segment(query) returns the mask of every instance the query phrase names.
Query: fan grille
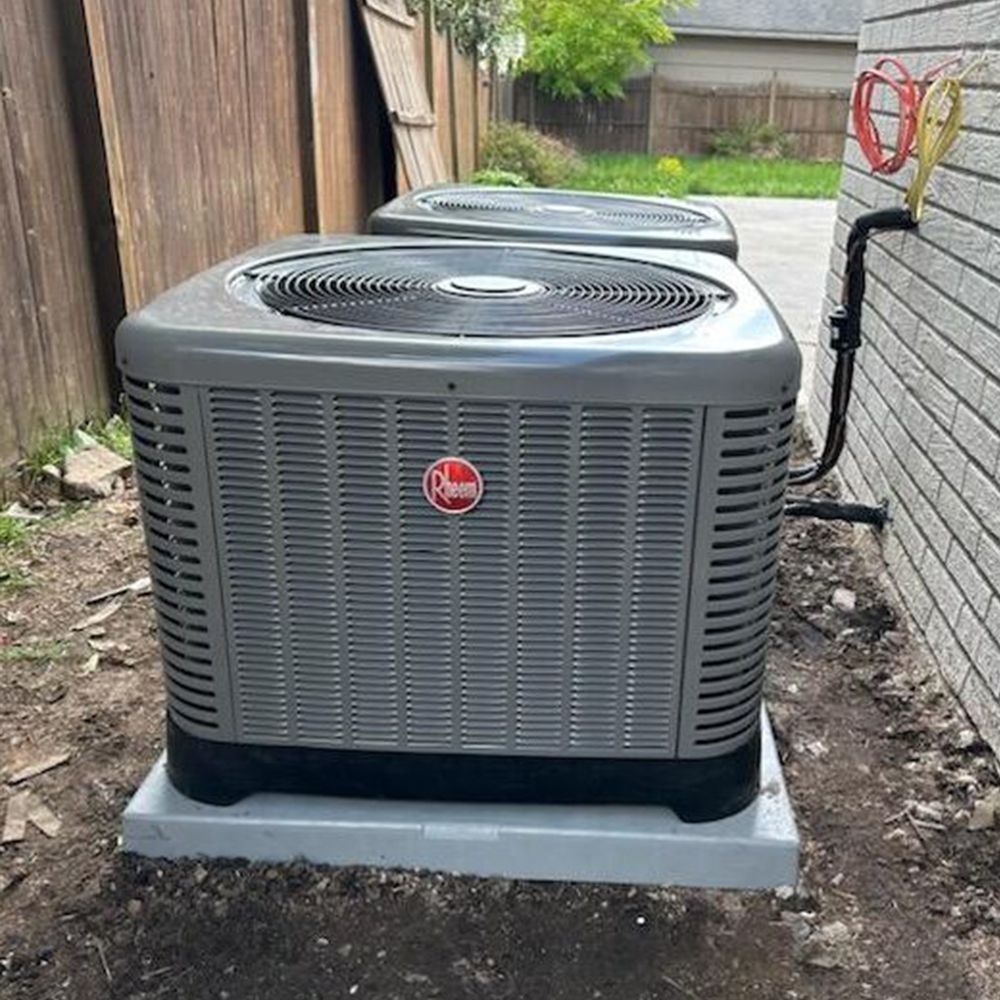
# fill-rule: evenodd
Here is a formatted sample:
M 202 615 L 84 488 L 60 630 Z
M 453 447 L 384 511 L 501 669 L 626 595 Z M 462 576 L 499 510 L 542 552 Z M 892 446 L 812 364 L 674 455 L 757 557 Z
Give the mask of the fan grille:
M 488 222 L 500 215 L 506 224 L 517 221 L 510 216 L 525 215 L 524 224 L 534 226 L 541 224 L 553 229 L 636 228 L 683 230 L 699 229 L 713 222 L 708 215 L 693 208 L 674 203 L 658 203 L 652 199 L 632 199 L 579 192 L 571 195 L 546 191 L 449 191 L 431 192 L 417 197 L 417 204 L 439 214 L 458 213 L 467 219 Z
M 725 287 L 670 267 L 585 254 L 527 248 L 484 245 L 442 245 L 336 250 L 294 259 L 259 263 L 246 272 L 261 302 L 280 313 L 327 324 L 385 332 L 459 336 L 512 337 L 572 336 L 622 333 L 679 325 L 727 306 L 734 296 Z

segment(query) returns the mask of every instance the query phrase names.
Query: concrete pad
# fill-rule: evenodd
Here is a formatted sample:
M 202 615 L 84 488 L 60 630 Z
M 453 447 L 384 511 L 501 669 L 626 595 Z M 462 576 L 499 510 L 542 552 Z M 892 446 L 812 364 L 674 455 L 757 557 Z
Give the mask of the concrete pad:
M 784 198 L 712 197 L 705 199 L 720 206 L 732 219 L 740 240 L 740 262 L 762 287 L 788 323 L 803 353 L 803 377 L 799 405 L 804 408 L 810 390 L 835 224 L 836 200 Z
M 124 850 L 157 858 L 236 858 L 273 862 L 303 859 L 314 863 L 433 870 L 472 875 L 547 880 L 676 885 L 694 887 L 757 889 L 796 884 L 799 838 L 768 719 L 763 714 L 762 791 L 757 800 L 739 814 L 711 823 L 685 824 L 663 807 L 508 805 L 386 801 L 267 794 L 255 795 L 231 807 L 213 807 L 185 799 L 170 783 L 161 757 L 126 808 L 123 824 Z

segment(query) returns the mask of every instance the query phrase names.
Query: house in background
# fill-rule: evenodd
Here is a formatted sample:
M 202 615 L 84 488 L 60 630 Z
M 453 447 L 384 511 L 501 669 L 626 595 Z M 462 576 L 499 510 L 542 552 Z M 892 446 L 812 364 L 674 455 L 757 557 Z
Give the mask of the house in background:
M 852 83 L 863 0 L 701 0 L 694 7 L 679 9 L 667 18 L 677 40 L 670 46 L 657 46 L 651 50 L 658 77 L 690 86 L 725 87 L 769 84 L 772 80 L 795 88 L 843 91 Z

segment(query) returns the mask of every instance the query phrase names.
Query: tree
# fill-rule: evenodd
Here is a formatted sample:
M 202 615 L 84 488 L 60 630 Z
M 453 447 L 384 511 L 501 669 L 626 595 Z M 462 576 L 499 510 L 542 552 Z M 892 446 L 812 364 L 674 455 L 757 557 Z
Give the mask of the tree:
M 559 97 L 602 97 L 623 96 L 622 83 L 629 72 L 649 64 L 647 44 L 668 44 L 674 37 L 663 18 L 681 6 L 688 6 L 694 0 L 520 0 L 519 26 L 523 34 L 525 48 L 518 67 L 520 71 L 537 73 L 542 88 Z
M 516 34 L 518 27 L 517 15 L 519 0 L 410 0 L 412 7 L 423 9 L 426 15 L 433 16 L 437 27 L 451 30 L 456 45 L 460 51 L 483 58 L 496 56 L 503 41 Z

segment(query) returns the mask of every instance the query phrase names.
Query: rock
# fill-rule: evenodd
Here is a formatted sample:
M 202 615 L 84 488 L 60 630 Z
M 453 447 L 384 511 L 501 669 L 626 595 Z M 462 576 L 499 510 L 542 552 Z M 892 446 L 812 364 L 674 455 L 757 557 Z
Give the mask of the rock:
M 111 495 L 113 485 L 116 479 L 131 469 L 131 462 L 102 445 L 96 443 L 70 454 L 65 459 L 61 485 L 63 494 L 68 498 L 79 500 L 103 498 Z
M 42 467 L 33 488 L 51 500 L 62 495 L 62 472 L 55 464 L 47 464 Z
M 856 592 L 847 588 L 839 587 L 834 590 L 831 600 L 833 607 L 843 612 L 848 613 L 855 612 L 857 601 Z
M 968 822 L 968 830 L 973 831 L 979 831 L 992 828 L 995 823 L 997 815 L 1000 810 L 1000 789 L 994 789 L 981 799 L 974 802 L 971 815 Z
M 800 945 L 798 951 L 799 960 L 808 965 L 826 969 L 844 968 L 851 964 L 852 960 L 851 944 L 853 935 L 849 927 L 843 921 L 834 921 L 816 928 Z

